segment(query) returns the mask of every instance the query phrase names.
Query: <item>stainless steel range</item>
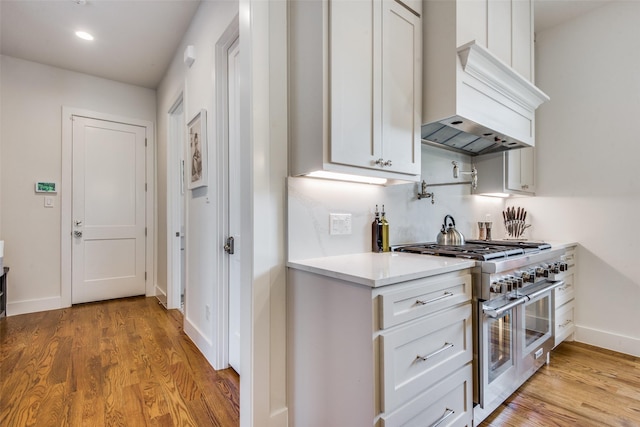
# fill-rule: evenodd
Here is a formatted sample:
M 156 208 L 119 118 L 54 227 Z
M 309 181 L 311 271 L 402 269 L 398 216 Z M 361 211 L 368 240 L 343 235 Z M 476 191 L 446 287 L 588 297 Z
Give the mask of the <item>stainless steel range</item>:
M 473 278 L 474 330 L 474 425 L 478 425 L 539 368 L 547 361 L 554 342 L 554 295 L 553 290 L 564 282 L 555 278 L 568 268 L 564 258 L 565 249 L 552 249 L 550 244 L 539 242 L 505 241 L 472 241 L 460 246 L 445 246 L 432 243 L 411 244 L 394 247 L 394 251 L 465 258 L 479 260 Z

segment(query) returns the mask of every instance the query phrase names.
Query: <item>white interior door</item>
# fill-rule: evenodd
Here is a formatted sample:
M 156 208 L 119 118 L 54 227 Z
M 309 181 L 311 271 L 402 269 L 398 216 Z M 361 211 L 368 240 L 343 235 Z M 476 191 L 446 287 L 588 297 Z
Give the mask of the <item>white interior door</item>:
M 145 294 L 145 172 L 145 127 L 74 116 L 73 120 L 72 143 L 73 156 L 72 171 L 73 186 L 72 217 L 72 304 Z
M 187 151 L 186 140 L 186 129 L 183 98 L 182 94 L 169 111 L 168 154 L 167 169 L 168 173 L 167 200 L 170 209 L 167 224 L 167 252 L 168 256 L 167 269 L 167 285 L 166 306 L 170 309 L 178 309 L 184 313 L 184 306 L 186 287 L 186 199 L 185 195 L 186 187 L 185 165 L 184 158 Z M 161 295 L 159 299 L 163 302 Z
M 228 255 L 229 263 L 229 363 L 240 375 L 240 282 L 242 247 L 240 220 L 240 197 L 241 193 L 240 184 L 240 113 L 239 86 L 238 82 L 240 66 L 239 61 L 239 43 L 237 39 L 228 50 L 228 113 L 229 121 L 228 125 L 229 181 L 229 192 L 228 196 L 229 206 L 229 234 L 234 240 L 234 253 Z

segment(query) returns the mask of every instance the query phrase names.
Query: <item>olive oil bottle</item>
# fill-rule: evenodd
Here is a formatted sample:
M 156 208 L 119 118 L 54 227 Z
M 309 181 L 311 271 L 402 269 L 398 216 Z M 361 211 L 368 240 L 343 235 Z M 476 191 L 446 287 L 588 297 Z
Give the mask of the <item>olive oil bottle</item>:
M 382 252 L 382 224 L 380 218 L 380 214 L 378 209 L 378 205 L 376 205 L 374 222 L 373 220 L 372 225 L 372 252 Z
M 382 251 L 384 252 L 390 252 L 389 237 L 389 224 L 386 218 L 384 205 L 382 205 L 382 211 L 380 220 L 381 224 L 381 229 Z

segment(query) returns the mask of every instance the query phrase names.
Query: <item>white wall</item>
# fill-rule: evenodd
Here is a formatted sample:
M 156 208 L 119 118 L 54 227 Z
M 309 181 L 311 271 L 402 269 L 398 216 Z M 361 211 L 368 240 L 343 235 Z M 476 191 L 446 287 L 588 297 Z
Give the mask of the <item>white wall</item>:
M 305 178 L 288 178 L 288 201 L 289 259 L 294 260 L 351 253 L 371 251 L 371 228 L 376 204 L 385 206 L 387 218 L 390 224 L 390 244 L 396 244 L 435 241 L 445 215 L 450 214 L 455 218 L 457 228 L 468 239 L 477 238 L 477 221 L 486 219 L 487 213 L 494 222 L 498 221 L 503 204 L 501 199 L 470 195 L 470 184 L 427 187 L 427 191 L 435 193 L 435 204 L 429 199 L 417 200 L 416 195 L 420 190 L 420 184 L 403 184 L 385 187 L 380 186 Z M 468 175 L 454 180 L 451 161 L 458 161 L 462 171 L 471 171 L 471 157 L 434 147 L 422 145 L 422 178 L 429 184 L 469 181 Z M 352 235 L 329 235 L 329 213 L 352 213 Z
M 202 108 L 207 112 L 207 137 L 208 141 L 207 160 L 209 170 L 207 186 L 186 192 L 187 204 L 186 234 L 187 256 L 187 278 L 185 304 L 185 330 L 198 346 L 208 360 L 216 367 L 217 336 L 216 331 L 217 306 L 216 301 L 218 270 L 217 259 L 222 245 L 217 240 L 218 215 L 217 196 L 217 181 L 218 144 L 216 131 L 215 74 L 215 44 L 238 13 L 238 3 L 233 1 L 215 2 L 204 1 L 200 6 L 157 91 L 158 169 L 158 287 L 166 293 L 167 287 L 166 265 L 167 261 L 166 243 L 167 203 L 167 138 L 169 111 L 180 93 L 184 93 L 184 104 L 185 118 L 188 123 Z M 190 68 L 183 62 L 183 53 L 187 45 L 194 45 L 196 60 Z M 209 306 L 210 316 L 206 317 L 206 306 Z
M 638 125 L 640 114 L 640 41 L 638 30 L 640 19 L 640 2 L 615 1 L 610 4 L 559 26 L 537 34 L 537 85 L 552 98 L 539 109 L 537 116 L 537 197 L 518 200 L 518 204 L 525 206 L 539 224 L 535 237 L 579 242 L 578 263 L 576 339 L 590 344 L 640 356 L 640 331 L 637 326 L 640 303 L 640 277 L 637 273 L 638 255 L 640 251 L 640 229 L 637 224 L 640 207 L 640 177 L 638 163 L 640 148 Z
M 209 166 L 217 164 L 215 108 L 215 44 L 239 9 L 241 72 L 241 152 L 243 170 L 241 185 L 243 189 L 241 220 L 244 248 L 253 248 L 243 252 L 242 284 L 241 355 L 241 426 L 287 426 L 285 378 L 285 269 L 284 244 L 286 153 L 287 148 L 286 121 L 286 3 L 282 1 L 242 0 L 225 2 L 203 2 L 182 42 L 158 90 L 158 191 L 160 195 L 167 189 L 167 112 L 180 93 L 184 91 L 185 113 L 187 121 L 201 108 L 206 108 L 209 134 Z M 217 338 L 214 321 L 218 313 L 213 312 L 208 322 L 204 315 L 204 304 L 216 304 L 216 259 L 222 245 L 216 239 L 217 210 L 215 189 L 217 185 L 215 171 L 211 168 L 208 187 L 188 193 L 187 243 L 188 259 L 185 329 L 210 362 L 214 362 Z M 162 195 L 158 199 L 158 264 L 163 265 L 167 262 L 166 245 L 167 199 Z M 196 61 L 189 70 L 183 63 L 182 54 L 186 45 L 195 45 Z M 166 292 L 166 273 L 163 282 L 157 285 Z
M 39 180 L 52 180 L 61 183 L 62 106 L 72 107 L 141 120 L 155 121 L 155 91 L 60 69 L 2 55 L 0 59 L 1 74 L 0 87 L 2 91 L 0 145 L 2 152 L 0 186 L 1 202 L 0 212 L 2 237 L 5 241 L 5 262 L 11 269 L 8 285 L 8 315 L 62 307 L 61 296 L 61 234 L 60 198 L 68 189 L 62 188 L 54 197 L 54 208 L 44 208 L 43 196 L 34 193 L 34 183 Z

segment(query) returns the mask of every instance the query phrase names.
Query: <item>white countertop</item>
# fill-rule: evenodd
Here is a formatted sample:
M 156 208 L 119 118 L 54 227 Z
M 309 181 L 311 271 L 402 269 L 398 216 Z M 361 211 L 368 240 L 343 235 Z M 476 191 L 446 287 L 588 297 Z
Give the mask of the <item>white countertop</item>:
M 365 285 L 373 287 L 378 287 L 411 280 L 459 270 L 475 266 L 475 260 L 394 252 L 380 253 L 369 252 L 292 261 L 287 262 L 288 267 Z
M 552 241 L 543 240 L 547 243 L 551 244 L 553 250 L 554 249 L 565 249 L 570 248 L 574 246 L 577 246 L 579 244 L 576 242 L 566 242 Z

